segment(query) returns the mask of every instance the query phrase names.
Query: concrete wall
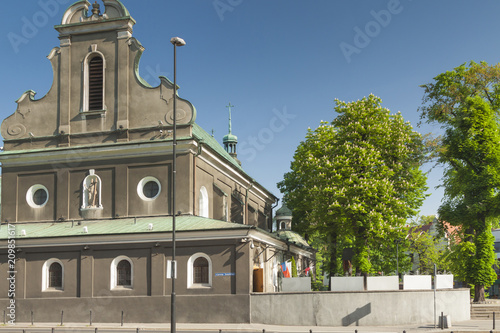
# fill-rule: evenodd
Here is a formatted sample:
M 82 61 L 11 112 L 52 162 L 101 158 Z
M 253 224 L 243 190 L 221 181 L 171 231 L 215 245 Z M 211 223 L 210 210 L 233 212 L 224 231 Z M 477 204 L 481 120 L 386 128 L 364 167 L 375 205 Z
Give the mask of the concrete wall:
M 256 323 L 282 325 L 340 326 L 396 325 L 427 324 L 434 324 L 434 291 L 373 291 L 371 292 L 322 292 L 300 293 L 258 294 L 251 294 L 251 322 Z M 451 290 L 437 290 L 436 295 L 436 305 L 438 316 L 442 311 L 454 321 L 470 320 L 470 300 L 469 289 L 453 289 Z
M 274 293 L 243 295 L 176 295 L 177 321 L 181 323 L 253 323 L 287 325 L 330 326 L 404 325 L 433 323 L 433 291 L 392 291 L 390 292 L 349 292 L 345 293 L 331 292 Z M 95 297 L 36 299 L 16 299 L 16 322 L 30 322 L 30 310 L 33 310 L 35 322 L 59 322 L 63 310 L 65 322 L 88 322 L 91 310 L 93 322 L 120 322 L 121 311 L 124 310 L 124 322 L 170 322 L 170 296 L 137 296 L 135 297 Z M 442 311 L 454 321 L 470 320 L 469 289 L 437 290 L 437 314 Z M 9 299 L 1 299 L 0 307 L 7 309 Z

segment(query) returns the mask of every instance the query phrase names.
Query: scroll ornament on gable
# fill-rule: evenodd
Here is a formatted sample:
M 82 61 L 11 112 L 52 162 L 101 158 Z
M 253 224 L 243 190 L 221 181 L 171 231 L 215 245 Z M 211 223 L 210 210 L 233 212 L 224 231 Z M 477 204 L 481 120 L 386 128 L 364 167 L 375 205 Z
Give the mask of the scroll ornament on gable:
M 1 126 L 1 133 L 4 139 L 8 140 L 11 139 L 17 139 L 26 138 L 34 135 L 30 132 L 29 134 L 27 129 L 32 110 L 32 102 L 34 101 L 35 91 L 29 90 L 24 93 L 16 102 L 18 105 L 15 113 L 4 120 Z

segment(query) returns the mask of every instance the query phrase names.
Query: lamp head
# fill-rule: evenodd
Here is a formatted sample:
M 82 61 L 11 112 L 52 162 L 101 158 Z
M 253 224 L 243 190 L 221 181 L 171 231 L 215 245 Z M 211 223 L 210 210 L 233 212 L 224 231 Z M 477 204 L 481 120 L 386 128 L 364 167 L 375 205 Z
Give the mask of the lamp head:
M 174 37 L 172 38 L 171 38 L 170 42 L 175 46 L 182 46 L 186 45 L 186 43 L 182 38 L 178 37 Z

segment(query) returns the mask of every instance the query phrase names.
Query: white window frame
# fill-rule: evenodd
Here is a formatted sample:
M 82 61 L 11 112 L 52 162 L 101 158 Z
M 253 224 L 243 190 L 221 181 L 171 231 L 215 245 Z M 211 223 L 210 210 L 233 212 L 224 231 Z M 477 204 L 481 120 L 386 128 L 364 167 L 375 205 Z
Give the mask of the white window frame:
M 49 200 L 49 191 L 44 185 L 38 184 L 31 186 L 28 190 L 26 194 L 26 200 L 29 206 L 33 208 L 41 208 L 45 206 Z M 33 197 L 36 191 L 41 189 L 46 192 L 47 196 L 47 197 L 44 203 L 40 205 L 36 204 L 33 200 Z
M 117 257 L 112 261 L 112 262 L 110 266 L 110 290 L 126 290 L 133 289 L 134 281 L 134 266 L 132 261 L 129 257 L 122 255 Z M 118 264 L 123 260 L 127 260 L 130 264 L 131 270 L 131 284 L 126 286 L 118 285 L 117 284 L 117 268 Z
M 187 265 L 187 289 L 204 288 L 212 288 L 212 262 L 209 256 L 204 253 L 199 252 L 192 255 L 189 259 Z M 194 283 L 194 271 L 193 266 L 196 259 L 201 257 L 205 258 L 208 262 L 208 273 L 209 283 Z
M 82 112 L 86 112 L 105 111 L 107 108 L 105 102 L 105 90 L 106 84 L 105 86 L 106 77 L 105 72 L 106 74 L 106 60 L 103 53 L 97 51 L 97 44 L 91 44 L 92 52 L 88 53 L 86 57 L 84 58 L 83 63 L 83 95 L 82 108 Z M 96 56 L 102 57 L 103 63 L 103 83 L 102 102 L 103 110 L 89 110 L 89 62 Z
M 224 221 L 229 222 L 229 207 L 228 203 L 227 196 L 224 196 L 223 200 L 224 212 Z
M 201 186 L 199 193 L 199 216 L 202 217 L 209 218 L 209 200 L 208 193 L 205 187 Z
M 65 281 L 64 276 L 65 268 L 64 270 L 64 265 L 59 259 L 55 258 L 51 258 L 44 263 L 42 267 L 42 292 L 57 291 L 63 291 L 64 289 L 64 285 Z M 50 267 L 53 263 L 57 263 L 61 265 L 62 270 L 61 275 L 62 273 L 62 280 L 61 287 L 49 287 L 49 282 L 50 284 L 49 278 L 50 276 L 49 271 Z
M 147 177 L 142 178 L 139 182 L 137 186 L 137 193 L 140 198 L 145 201 L 152 201 L 156 199 L 160 194 L 162 189 L 160 181 L 156 178 L 151 176 L 147 176 Z M 159 188 L 158 192 L 155 197 L 150 198 L 146 197 L 143 190 L 145 185 L 146 184 L 151 181 L 156 182 Z

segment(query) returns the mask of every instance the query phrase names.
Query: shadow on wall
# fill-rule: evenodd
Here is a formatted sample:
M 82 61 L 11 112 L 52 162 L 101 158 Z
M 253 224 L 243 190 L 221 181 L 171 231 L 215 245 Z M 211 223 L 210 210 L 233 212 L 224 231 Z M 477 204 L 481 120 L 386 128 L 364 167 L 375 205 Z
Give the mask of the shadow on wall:
M 359 320 L 368 315 L 371 313 L 371 303 L 369 303 L 364 306 L 360 308 L 357 308 L 355 311 L 348 315 L 342 318 L 342 326 L 349 326 L 354 323 L 356 323 L 356 326 L 359 326 Z

